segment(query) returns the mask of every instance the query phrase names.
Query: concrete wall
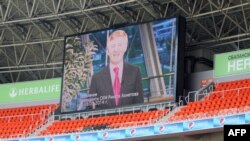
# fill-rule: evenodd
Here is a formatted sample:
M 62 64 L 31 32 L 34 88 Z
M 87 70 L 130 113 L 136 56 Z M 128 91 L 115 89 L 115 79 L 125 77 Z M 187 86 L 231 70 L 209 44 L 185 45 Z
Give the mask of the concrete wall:
M 215 82 L 219 82 L 217 83 L 221 82 L 224 82 L 237 80 L 246 79 L 250 78 L 250 73 L 245 73 L 247 74 L 242 74 L 229 76 L 217 78 L 215 78 Z
M 212 50 L 204 49 L 199 49 L 191 51 L 185 52 L 186 59 L 185 57 L 186 65 L 186 72 L 189 73 L 205 71 L 211 70 L 213 69 L 212 66 L 207 65 L 205 62 L 202 62 L 198 61 L 200 57 L 201 58 L 206 59 L 210 61 L 211 63 L 213 60 L 214 56 L 214 52 Z M 192 63 L 194 63 L 193 65 L 192 67 Z M 191 71 L 192 69 L 193 71 L 193 72 Z
M 200 89 L 200 84 L 201 80 L 212 78 L 213 78 L 213 71 L 209 70 L 211 71 L 206 71 L 194 73 L 187 75 L 185 83 L 185 89 L 189 91 L 195 91 L 199 89 Z

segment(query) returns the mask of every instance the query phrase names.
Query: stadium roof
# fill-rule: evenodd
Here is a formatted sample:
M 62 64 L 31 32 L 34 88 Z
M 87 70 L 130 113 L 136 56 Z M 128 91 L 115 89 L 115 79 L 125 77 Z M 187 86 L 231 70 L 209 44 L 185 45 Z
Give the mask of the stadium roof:
M 63 42 L 64 36 L 76 33 L 111 27 L 109 26 L 146 21 L 167 17 L 171 17 L 181 15 L 187 19 L 186 46 L 187 51 L 205 48 L 209 49 L 216 53 L 241 49 L 250 47 L 250 0 L 2 0 L 0 3 L 0 77 L 0 83 L 14 82 L 21 81 L 42 79 L 58 77 L 62 75 Z

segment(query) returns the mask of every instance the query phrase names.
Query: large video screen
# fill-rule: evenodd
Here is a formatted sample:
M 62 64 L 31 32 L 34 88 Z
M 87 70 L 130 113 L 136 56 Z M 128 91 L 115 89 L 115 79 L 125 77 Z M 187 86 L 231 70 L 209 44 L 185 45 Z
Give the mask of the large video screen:
M 61 105 L 61 112 L 73 112 L 99 110 L 128 106 L 132 106 L 156 102 L 175 101 L 177 85 L 178 47 L 178 18 L 164 19 L 151 22 L 106 29 L 80 34 L 72 35 L 65 37 L 64 62 L 64 67 L 62 84 Z

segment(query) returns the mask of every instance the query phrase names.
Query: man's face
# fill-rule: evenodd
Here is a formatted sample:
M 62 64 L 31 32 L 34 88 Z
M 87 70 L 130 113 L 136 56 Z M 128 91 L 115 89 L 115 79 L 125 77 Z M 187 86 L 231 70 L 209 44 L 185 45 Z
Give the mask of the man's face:
M 127 39 L 122 37 L 115 37 L 115 38 L 109 41 L 108 43 L 107 50 L 107 54 L 108 54 L 110 59 L 110 63 L 114 64 L 115 65 L 116 65 L 123 61 L 123 57 L 125 52 L 126 52 L 127 46 Z

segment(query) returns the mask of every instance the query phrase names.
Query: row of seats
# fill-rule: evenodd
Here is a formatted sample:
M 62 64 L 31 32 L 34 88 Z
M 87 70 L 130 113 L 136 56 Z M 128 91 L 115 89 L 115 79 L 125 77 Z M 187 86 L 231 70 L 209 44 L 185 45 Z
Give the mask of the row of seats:
M 1 139 L 10 138 L 17 138 L 24 137 L 35 131 L 37 128 L 41 126 L 48 121 L 48 116 L 52 113 L 57 109 L 58 105 L 59 104 L 49 104 L 47 105 L 31 106 L 14 108 L 0 109 L 0 137 Z
M 204 118 L 222 115 L 231 114 L 242 112 L 250 111 L 250 79 L 243 79 L 245 80 L 240 80 L 228 82 L 223 82 L 216 85 L 215 91 L 214 91 L 203 99 L 199 101 L 194 102 L 190 102 L 185 106 L 184 106 L 172 116 L 169 117 L 168 122 L 175 122 L 185 120 L 195 119 L 200 118 Z
M 250 85 L 250 79 L 242 79 L 244 80 L 239 80 L 224 82 L 219 83 L 215 86 L 215 90 L 218 91 L 233 89 L 241 88 L 245 87 L 249 87 Z
M 60 121 L 60 120 L 53 122 L 54 123 L 45 129 L 45 130 L 41 131 L 40 135 L 57 134 L 67 133 L 85 131 L 91 129 L 115 128 L 119 128 L 133 126 L 145 125 L 150 123 L 154 123 L 160 118 L 165 115 L 170 110 L 168 109 L 164 110 L 156 110 L 152 111 L 144 112 L 133 113 L 116 115 L 104 116 L 87 118 L 83 119 L 69 120 L 64 120 Z
M 32 114 L 41 113 L 41 111 L 48 110 L 52 111 L 56 109 L 55 108 L 59 107 L 58 106 L 58 104 L 54 104 L 52 105 L 48 104 L 50 105 L 45 105 L 31 106 L 19 108 L 20 107 L 16 108 L 0 109 L 0 117 L 7 116 L 21 115 Z
M 168 118 L 168 122 L 173 122 L 191 119 L 211 117 L 220 115 L 229 114 L 240 112 L 250 111 L 250 79 L 246 79 L 244 80 L 240 80 L 228 82 L 223 82 L 215 85 L 215 91 L 210 94 L 200 101 L 188 103 L 186 106 L 181 107 L 181 109 Z M 157 110 L 145 112 L 140 112 L 124 114 L 104 116 L 70 120 L 56 120 L 49 126 L 40 132 L 39 135 L 61 134 L 66 133 L 78 132 L 96 130 L 119 128 L 152 124 L 156 122 L 168 113 L 169 109 L 163 110 Z M 58 106 L 57 104 L 52 104 L 48 105 L 44 105 L 24 107 L 18 108 L 0 109 L 0 138 L 18 137 L 25 136 L 35 131 L 39 127 L 47 121 L 49 114 L 55 111 Z
M 32 121 L 36 121 L 42 118 L 43 114 L 44 116 L 45 114 L 38 113 L 40 114 L 30 114 L 24 115 L 10 116 L 0 117 L 0 124 L 15 122 L 19 122 Z

